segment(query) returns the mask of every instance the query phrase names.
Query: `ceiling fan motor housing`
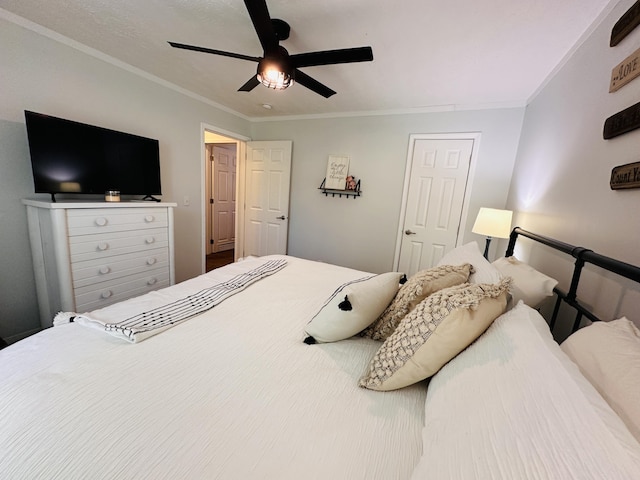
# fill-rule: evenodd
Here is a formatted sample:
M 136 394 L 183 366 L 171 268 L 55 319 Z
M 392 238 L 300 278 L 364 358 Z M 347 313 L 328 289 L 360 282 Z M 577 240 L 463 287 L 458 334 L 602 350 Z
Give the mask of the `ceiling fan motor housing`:
M 278 41 L 282 41 L 288 39 L 290 35 L 290 25 L 286 21 L 279 19 L 273 18 L 271 21 L 276 38 L 277 37 Z

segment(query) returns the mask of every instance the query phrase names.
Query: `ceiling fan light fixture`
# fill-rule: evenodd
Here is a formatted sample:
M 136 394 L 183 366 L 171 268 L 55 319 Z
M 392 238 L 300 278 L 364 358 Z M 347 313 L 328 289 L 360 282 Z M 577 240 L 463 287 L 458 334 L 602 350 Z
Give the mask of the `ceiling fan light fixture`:
M 293 77 L 291 73 L 291 69 L 286 67 L 282 62 L 274 61 L 270 59 L 262 59 L 258 64 L 257 80 L 267 87 L 278 90 L 283 90 L 289 87 L 293 82 Z
M 286 21 L 270 17 L 266 0 L 243 0 L 261 45 L 264 57 L 259 57 L 174 42 L 168 42 L 174 48 L 178 48 L 254 62 L 258 63 L 257 72 L 246 81 L 237 91 L 242 92 L 249 92 L 261 84 L 269 88 L 283 90 L 287 88 L 295 82 L 327 99 L 337 93 L 305 73 L 299 68 L 348 63 L 373 61 L 373 52 L 370 46 L 319 51 L 315 51 L 290 55 L 280 42 L 290 37 L 290 26 Z

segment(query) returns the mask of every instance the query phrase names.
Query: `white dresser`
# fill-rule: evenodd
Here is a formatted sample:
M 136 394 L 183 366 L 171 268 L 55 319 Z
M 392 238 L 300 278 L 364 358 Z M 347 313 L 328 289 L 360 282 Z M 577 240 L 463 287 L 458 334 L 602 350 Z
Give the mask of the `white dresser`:
M 51 202 L 32 200 L 22 200 L 27 208 L 30 239 L 42 328 L 51 326 L 53 318 L 58 311 L 87 312 L 175 283 L 174 264 L 173 213 L 174 203 L 134 202 L 111 203 L 105 202 Z

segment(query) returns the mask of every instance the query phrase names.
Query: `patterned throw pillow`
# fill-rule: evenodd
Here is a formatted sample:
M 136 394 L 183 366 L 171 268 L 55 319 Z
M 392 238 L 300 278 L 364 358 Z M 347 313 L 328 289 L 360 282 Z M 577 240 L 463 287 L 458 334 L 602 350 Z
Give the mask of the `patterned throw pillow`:
M 464 284 L 448 288 L 435 293 L 428 297 L 403 319 L 397 329 L 383 344 L 370 363 L 368 373 L 360 380 L 359 385 L 365 388 L 382 391 L 394 390 L 416 383 L 433 375 L 445 364 L 468 346 L 486 330 L 496 318 L 502 314 L 505 310 L 510 279 L 504 279 L 498 284 Z
M 304 329 L 308 336 L 304 341 L 309 344 L 333 342 L 345 339 L 357 334 L 373 322 L 389 304 L 397 293 L 401 274 L 397 272 L 390 272 L 360 279 L 341 285 L 325 303 Z
M 423 270 L 413 275 L 400 289 L 392 302 L 372 325 L 362 332 L 362 336 L 371 338 L 375 340 L 385 340 L 394 332 L 401 320 L 421 302 L 430 295 L 440 290 L 467 282 L 469 275 L 474 271 L 470 263 L 458 266 L 444 265 Z

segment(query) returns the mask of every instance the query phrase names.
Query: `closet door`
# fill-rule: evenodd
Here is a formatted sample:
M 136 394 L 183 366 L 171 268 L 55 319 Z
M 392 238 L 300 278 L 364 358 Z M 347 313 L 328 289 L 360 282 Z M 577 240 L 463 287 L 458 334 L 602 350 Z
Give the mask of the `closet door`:
M 460 227 L 467 182 L 474 143 L 473 139 L 418 139 L 413 139 L 410 148 L 410 171 L 405 194 L 404 215 L 401 225 L 399 257 L 397 264 L 398 271 L 404 272 L 409 276 L 420 270 L 435 266 L 445 253 L 456 246 Z

